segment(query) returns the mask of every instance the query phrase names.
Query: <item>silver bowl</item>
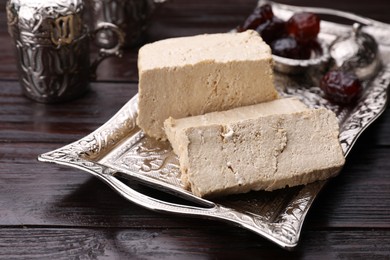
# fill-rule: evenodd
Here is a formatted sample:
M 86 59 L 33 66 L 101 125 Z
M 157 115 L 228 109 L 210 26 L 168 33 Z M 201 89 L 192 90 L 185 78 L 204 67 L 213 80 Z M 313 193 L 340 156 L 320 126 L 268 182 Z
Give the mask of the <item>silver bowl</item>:
M 320 51 L 313 51 L 311 59 L 295 59 L 287 58 L 275 55 L 272 55 L 274 60 L 274 69 L 279 72 L 287 74 L 298 74 L 303 73 L 310 69 L 317 69 L 321 70 L 327 66 L 330 60 L 329 45 L 319 38 L 318 41 L 322 49 L 320 53 Z

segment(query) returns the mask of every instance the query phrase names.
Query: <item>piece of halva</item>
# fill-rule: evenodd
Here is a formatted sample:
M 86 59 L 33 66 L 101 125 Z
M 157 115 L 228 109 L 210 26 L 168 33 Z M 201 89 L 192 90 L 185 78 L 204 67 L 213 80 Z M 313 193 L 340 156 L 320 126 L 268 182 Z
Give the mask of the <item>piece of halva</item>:
M 150 136 L 159 139 L 166 139 L 162 123 L 169 117 L 178 118 L 203 114 L 208 112 L 225 110 L 237 107 L 254 104 L 275 99 L 278 95 L 273 83 L 273 62 L 270 48 L 254 30 L 240 33 L 232 33 L 210 34 L 168 39 L 144 45 L 140 50 L 138 59 L 139 79 L 138 114 L 137 123 L 142 130 Z
M 178 119 L 169 118 L 164 123 L 167 136 L 173 148 L 179 159 L 183 182 L 196 196 L 216 196 L 248 192 L 252 190 L 272 190 L 304 184 L 326 179 L 337 174 L 343 165 L 345 160 L 338 138 L 339 132 L 338 120 L 333 112 L 324 108 L 314 109 L 309 109 L 297 99 L 286 98 L 244 107 L 237 108 L 226 111 L 209 113 L 204 115 Z

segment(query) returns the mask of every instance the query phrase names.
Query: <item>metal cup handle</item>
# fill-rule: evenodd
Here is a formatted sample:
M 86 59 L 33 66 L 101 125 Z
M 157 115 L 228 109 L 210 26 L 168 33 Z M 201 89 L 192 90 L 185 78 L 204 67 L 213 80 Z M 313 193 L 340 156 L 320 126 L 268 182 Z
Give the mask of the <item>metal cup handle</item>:
M 105 58 L 113 56 L 122 57 L 122 53 L 123 53 L 122 47 L 124 46 L 125 40 L 125 35 L 123 31 L 117 26 L 114 24 L 107 22 L 99 22 L 96 29 L 92 32 L 91 31 L 90 37 L 93 39 L 99 31 L 104 30 L 110 30 L 114 32 L 117 36 L 118 37 L 118 41 L 116 45 L 114 47 L 110 48 L 100 48 L 98 53 L 98 57 L 93 61 L 90 67 L 90 76 L 92 80 L 96 79 L 96 71 L 98 66 Z

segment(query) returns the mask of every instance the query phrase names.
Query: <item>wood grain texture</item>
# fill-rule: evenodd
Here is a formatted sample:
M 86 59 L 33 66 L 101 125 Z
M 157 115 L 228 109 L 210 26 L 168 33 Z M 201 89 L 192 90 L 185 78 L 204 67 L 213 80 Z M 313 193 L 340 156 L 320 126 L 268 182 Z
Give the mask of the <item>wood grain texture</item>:
M 302 244 L 292 252 L 285 251 L 276 246 L 265 241 L 246 231 L 236 228 L 222 230 L 218 227 L 192 228 L 190 232 L 185 229 L 107 229 L 103 230 L 94 228 L 85 229 L 75 228 L 71 229 L 65 228 L 61 229 L 55 228 L 36 228 L 32 229 L 27 227 L 23 229 L 13 229 L 5 228 L 0 230 L 0 245 L 7 245 L 0 253 L 0 258 L 9 259 L 19 258 L 28 255 L 30 259 L 244 259 L 282 259 L 286 258 L 293 259 L 387 259 L 390 241 L 390 230 L 366 230 L 312 231 L 306 232 L 302 239 Z
M 316 200 L 308 215 L 302 231 L 300 245 L 292 252 L 287 252 L 251 232 L 219 222 L 155 213 L 128 202 L 115 193 L 102 183 L 81 170 L 37 162 L 37 155 L 57 148 L 81 138 L 98 128 L 116 113 L 137 91 L 137 48 L 126 50 L 122 59 L 111 58 L 103 62 L 98 72 L 99 76 L 96 82 L 91 82 L 91 91 L 82 98 L 64 104 L 46 105 L 33 102 L 22 96 L 17 78 L 13 46 L 6 28 L 5 0 L 0 0 L 0 259 L 263 259 L 390 259 L 390 110 L 386 110 L 381 118 L 365 131 L 354 147 L 341 174 L 329 182 Z M 242 22 L 256 4 L 256 0 L 171 0 L 157 10 L 145 38 L 146 42 L 172 37 L 215 32 L 225 32 Z M 279 2 L 296 5 L 323 6 L 352 12 L 385 22 L 390 23 L 388 0 L 356 1 L 340 0 L 335 2 L 299 0 L 282 0 Z

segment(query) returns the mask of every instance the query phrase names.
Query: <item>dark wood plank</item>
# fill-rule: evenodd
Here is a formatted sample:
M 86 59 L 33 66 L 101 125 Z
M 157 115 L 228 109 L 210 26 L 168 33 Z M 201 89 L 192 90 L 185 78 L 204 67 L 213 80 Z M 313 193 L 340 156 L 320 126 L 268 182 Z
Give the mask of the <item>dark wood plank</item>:
M 171 216 L 154 213 L 128 202 L 108 188 L 107 186 L 88 174 L 79 170 L 42 163 L 36 160 L 37 155 L 58 147 L 35 145 L 31 146 L 21 145 L 2 145 L 0 149 L 0 170 L 1 174 L 0 185 L 1 208 L 0 213 L 0 226 L 10 225 L 17 226 L 66 226 L 131 227 L 156 226 L 160 227 L 162 222 L 167 226 L 173 227 L 180 223 L 180 219 L 170 220 Z M 181 225 L 188 226 L 189 223 Z
M 104 230 L 91 228 L 87 229 L 29 228 L 20 229 L 12 229 L 4 228 L 0 230 L 0 243 L 1 247 L 0 258 L 9 259 L 21 258 L 36 259 L 186 259 L 296 259 L 389 259 L 390 231 L 367 230 L 313 231 L 309 232 L 302 237 L 301 245 L 295 250 L 291 252 L 285 251 L 274 245 L 247 232 L 236 228 L 224 230 L 216 228 L 170 229 L 112 229 Z
M 130 83 L 111 84 L 109 83 L 95 83 L 91 84 L 91 90 L 86 96 L 68 103 L 47 105 L 34 102 L 22 96 L 19 83 L 15 81 L 0 81 L 0 142 L 10 142 L 14 141 L 23 142 L 60 142 L 67 143 L 77 140 L 91 132 L 103 124 L 117 112 L 137 91 L 138 85 Z
M 354 1 L 352 5 L 352 1 L 345 0 L 333 1 L 330 5 L 329 1 L 323 0 L 318 1 L 296 0 L 279 0 L 275 2 L 277 2 L 291 5 L 304 6 L 323 7 L 330 8 L 343 11 L 350 12 L 373 19 L 387 23 L 390 23 L 390 18 L 387 13 L 389 5 L 388 1 L 384 0 L 373 0 L 368 3 L 365 1 Z

